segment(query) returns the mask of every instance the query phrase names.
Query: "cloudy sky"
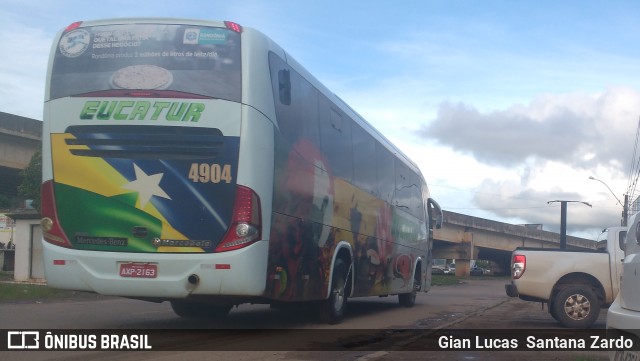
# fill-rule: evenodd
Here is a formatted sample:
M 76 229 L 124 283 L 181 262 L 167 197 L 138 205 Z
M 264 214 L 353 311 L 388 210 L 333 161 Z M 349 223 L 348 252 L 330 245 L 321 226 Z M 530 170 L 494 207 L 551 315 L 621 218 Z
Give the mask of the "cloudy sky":
M 541 223 L 546 230 L 559 231 L 560 205 L 546 202 L 559 199 L 590 202 L 593 208 L 578 203 L 568 206 L 569 233 L 594 239 L 603 227 L 619 224 L 622 206 L 617 202 L 635 181 L 634 152 L 640 107 L 640 1 L 510 1 L 484 0 L 346 1 L 256 0 L 212 1 L 190 0 L 170 1 L 0 0 L 0 111 L 41 119 L 47 58 L 56 32 L 74 21 L 116 17 L 157 16 L 231 20 L 266 33 L 419 164 L 434 197 L 446 210 L 512 223 Z M 602 183 L 588 179 L 591 175 L 607 183 L 614 195 Z

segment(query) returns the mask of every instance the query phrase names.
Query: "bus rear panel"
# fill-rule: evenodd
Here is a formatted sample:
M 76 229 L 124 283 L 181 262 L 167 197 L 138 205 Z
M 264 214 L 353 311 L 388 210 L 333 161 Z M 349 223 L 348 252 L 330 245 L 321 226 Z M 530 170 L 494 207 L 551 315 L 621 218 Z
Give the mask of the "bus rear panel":
M 264 289 L 264 277 L 253 278 L 245 272 L 248 267 L 259 274 L 266 268 L 266 243 L 227 254 L 260 240 L 261 234 L 259 197 L 253 190 L 237 183 L 241 125 L 242 70 L 240 32 L 222 23 L 203 25 L 143 21 L 101 22 L 77 24 L 63 31 L 53 49 L 45 108 L 45 167 L 43 189 L 43 204 L 46 274 L 50 286 L 137 297 L 184 297 L 192 293 L 260 296 Z

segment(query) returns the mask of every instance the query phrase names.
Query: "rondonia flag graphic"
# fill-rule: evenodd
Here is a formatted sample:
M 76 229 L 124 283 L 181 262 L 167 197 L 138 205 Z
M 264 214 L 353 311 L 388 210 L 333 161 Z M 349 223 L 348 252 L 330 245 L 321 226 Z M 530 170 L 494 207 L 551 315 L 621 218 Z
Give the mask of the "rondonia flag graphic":
M 52 135 L 52 156 L 58 216 L 72 245 L 77 249 L 137 252 L 211 252 L 228 228 L 235 192 L 239 138 L 222 136 L 219 130 L 187 127 L 104 126 L 70 126 L 65 133 Z

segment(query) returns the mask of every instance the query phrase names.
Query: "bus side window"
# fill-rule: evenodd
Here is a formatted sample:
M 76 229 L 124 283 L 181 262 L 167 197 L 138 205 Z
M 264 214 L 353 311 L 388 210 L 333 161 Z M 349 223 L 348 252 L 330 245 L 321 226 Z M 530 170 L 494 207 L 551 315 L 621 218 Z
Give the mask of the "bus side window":
M 292 144 L 299 140 L 300 137 L 310 141 L 318 147 L 320 147 L 319 130 L 319 114 L 318 110 L 319 94 L 318 90 L 299 74 L 295 71 L 291 69 L 290 73 L 291 101 L 291 105 L 293 109 L 293 119 L 290 120 L 291 126 L 299 129 L 298 139 L 292 140 Z M 307 159 L 312 162 L 314 159 Z
M 351 119 L 339 109 L 335 108 L 326 97 L 320 95 L 320 133 L 321 149 L 323 154 L 327 159 L 334 176 L 339 177 L 351 183 L 353 176 L 353 161 L 351 131 Z
M 397 161 L 395 163 L 395 185 L 394 200 L 393 204 L 397 207 L 401 208 L 405 211 L 410 212 L 411 208 L 411 183 L 409 175 L 409 171 L 405 164 L 401 162 Z
M 354 185 L 380 198 L 376 188 L 377 182 L 375 153 L 376 143 L 375 139 L 357 124 L 354 123 L 352 127 L 353 157 L 353 177 Z
M 411 202 L 410 200 L 411 213 L 420 220 L 424 220 L 424 211 L 423 206 L 422 193 L 420 187 L 421 182 L 418 174 L 410 170 L 410 192 Z
M 419 219 L 423 220 L 424 216 L 424 212 L 421 205 L 422 203 L 422 194 L 419 186 L 420 182 L 418 175 L 405 164 L 396 160 L 395 165 L 395 182 L 394 205 L 400 208 Z
M 375 152 L 377 180 L 376 191 L 381 199 L 391 204 L 392 202 L 395 184 L 394 159 L 393 155 L 380 143 L 376 142 Z
M 270 64 L 273 90 L 277 122 L 280 132 L 288 142 L 290 146 L 294 145 L 302 138 L 309 140 L 319 147 L 318 103 L 319 95 L 318 91 L 307 81 L 294 70 L 289 67 L 283 60 L 274 54 L 270 52 Z

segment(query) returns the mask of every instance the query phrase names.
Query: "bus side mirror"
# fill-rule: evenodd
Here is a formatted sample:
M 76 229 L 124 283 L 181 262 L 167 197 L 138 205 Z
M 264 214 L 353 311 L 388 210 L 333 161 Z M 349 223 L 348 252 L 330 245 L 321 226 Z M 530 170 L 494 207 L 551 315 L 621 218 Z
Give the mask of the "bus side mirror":
M 625 245 L 627 233 L 626 231 L 620 231 L 619 234 L 618 239 L 619 237 L 619 248 L 624 251 L 625 249 Z
M 291 105 L 291 90 L 290 71 L 285 69 L 278 71 L 279 96 L 280 102 L 285 105 Z
M 443 213 L 441 208 L 437 202 L 433 198 L 429 198 L 427 202 L 428 208 L 429 218 L 433 225 L 431 228 L 434 229 L 438 229 L 442 228 L 443 220 Z

